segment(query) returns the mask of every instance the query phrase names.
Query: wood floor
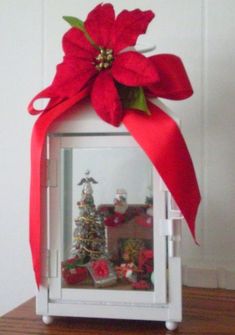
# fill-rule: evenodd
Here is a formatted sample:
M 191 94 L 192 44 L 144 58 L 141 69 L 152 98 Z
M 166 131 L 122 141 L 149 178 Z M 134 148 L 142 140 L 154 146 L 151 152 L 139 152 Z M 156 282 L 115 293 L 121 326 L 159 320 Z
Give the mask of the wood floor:
M 172 334 L 181 335 L 224 335 L 226 334 L 235 335 L 235 291 L 225 290 L 212 290 L 206 289 L 184 288 L 183 292 L 184 310 L 184 314 L 183 321 L 175 332 L 170 332 L 165 329 L 164 323 L 158 322 L 129 321 L 119 320 L 111 320 L 76 318 L 57 318 L 52 325 L 48 326 L 43 324 L 40 317 L 35 315 L 34 309 L 35 299 L 30 300 L 13 311 L 0 318 L 0 335 L 15 335 L 20 334 L 29 335 L 41 335 L 45 334 L 56 335 L 64 335 L 68 334 L 73 335 L 77 334 L 88 335 L 141 335 L 161 335 L 163 334 L 168 335 Z

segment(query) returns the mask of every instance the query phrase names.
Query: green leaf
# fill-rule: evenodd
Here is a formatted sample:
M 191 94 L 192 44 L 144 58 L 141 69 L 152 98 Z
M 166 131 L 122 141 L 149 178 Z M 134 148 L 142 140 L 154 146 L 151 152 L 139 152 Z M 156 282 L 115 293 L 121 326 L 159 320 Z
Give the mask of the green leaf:
M 134 87 L 136 88 L 131 88 L 128 95 L 129 97 L 125 102 L 125 107 L 130 108 L 136 109 L 142 111 L 148 115 L 151 115 L 151 113 L 149 112 L 145 96 L 144 91 L 142 87 Z
M 139 110 L 144 112 L 149 115 L 150 115 L 150 112 L 148 110 L 147 104 L 143 88 L 141 87 L 137 87 L 136 89 L 135 87 L 135 92 L 133 100 L 130 104 L 130 108 L 138 109 Z
M 87 32 L 85 28 L 84 23 L 83 21 L 75 17 L 69 16 L 63 16 L 63 19 L 67 22 L 73 27 L 77 28 L 82 31 L 89 42 L 97 49 L 99 49 L 99 48 L 92 39 Z
M 67 22 L 73 27 L 75 27 L 79 29 L 85 33 L 84 22 L 81 20 L 75 17 L 69 16 L 63 16 L 63 19 Z

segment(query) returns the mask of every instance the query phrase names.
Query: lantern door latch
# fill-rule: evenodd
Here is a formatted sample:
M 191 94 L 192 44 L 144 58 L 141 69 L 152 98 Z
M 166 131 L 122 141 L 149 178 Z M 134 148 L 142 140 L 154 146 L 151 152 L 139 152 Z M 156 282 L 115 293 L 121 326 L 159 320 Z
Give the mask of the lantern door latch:
M 160 220 L 160 232 L 161 236 L 166 236 L 175 241 L 180 241 L 181 239 L 181 223 L 182 219 L 164 219 Z
M 167 236 L 168 253 L 168 257 L 175 257 L 179 255 L 180 254 L 180 250 L 181 232 L 181 219 L 164 219 L 160 221 L 160 232 L 161 236 Z
M 47 159 L 47 187 L 57 187 L 58 185 L 58 167 L 57 160 L 55 159 Z
M 173 224 L 173 220 L 171 219 L 164 219 L 160 220 L 160 232 L 161 236 L 164 236 L 173 237 L 174 233 Z

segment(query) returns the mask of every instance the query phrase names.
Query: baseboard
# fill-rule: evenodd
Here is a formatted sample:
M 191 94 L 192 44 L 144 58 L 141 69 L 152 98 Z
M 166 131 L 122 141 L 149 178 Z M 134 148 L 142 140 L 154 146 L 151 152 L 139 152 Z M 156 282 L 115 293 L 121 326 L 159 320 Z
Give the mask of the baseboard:
M 196 267 L 185 265 L 182 270 L 183 285 L 192 287 L 213 288 L 221 288 L 226 289 L 235 290 L 235 270 L 230 270 L 223 268 L 207 268 L 198 266 Z

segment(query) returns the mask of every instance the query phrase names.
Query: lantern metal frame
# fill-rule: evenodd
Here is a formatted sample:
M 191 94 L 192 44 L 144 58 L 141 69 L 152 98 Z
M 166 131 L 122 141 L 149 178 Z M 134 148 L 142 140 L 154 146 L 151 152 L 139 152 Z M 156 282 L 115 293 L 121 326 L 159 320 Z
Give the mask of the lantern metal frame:
M 92 147 L 96 141 L 96 147 L 106 146 L 111 147 L 119 146 L 126 147 L 138 147 L 138 145 L 123 126 L 116 128 L 105 123 L 97 117 L 89 104 L 85 102 L 74 108 L 64 116 L 57 120 L 49 130 L 44 152 L 45 183 L 42 187 L 43 206 L 42 210 L 44 221 L 43 225 L 42 262 L 42 278 L 36 300 L 36 313 L 43 316 L 43 322 L 47 324 L 52 322 L 54 316 L 94 317 L 103 318 L 135 319 L 146 320 L 165 321 L 167 329 L 173 330 L 182 319 L 182 286 L 180 248 L 182 216 L 178 209 L 173 208 L 171 196 L 157 172 L 153 168 L 153 180 L 154 188 L 153 192 L 154 202 L 158 203 L 157 210 L 154 206 L 154 260 L 158 260 L 154 266 L 155 272 L 154 292 L 138 291 L 117 291 L 110 289 L 67 289 L 61 287 L 61 275 L 60 266 L 61 262 L 60 251 L 61 247 L 60 210 L 60 199 L 61 185 L 58 177 L 61 168 L 59 156 L 62 148 Z

